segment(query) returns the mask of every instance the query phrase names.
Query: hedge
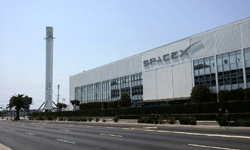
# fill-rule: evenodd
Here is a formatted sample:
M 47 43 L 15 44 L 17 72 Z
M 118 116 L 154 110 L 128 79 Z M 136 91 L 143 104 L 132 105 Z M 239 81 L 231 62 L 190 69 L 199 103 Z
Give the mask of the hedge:
M 243 113 L 250 112 L 249 105 L 250 107 L 250 102 L 249 100 L 245 100 L 243 101 L 236 101 L 224 102 L 202 103 L 198 104 L 172 105 L 163 106 L 155 107 L 141 107 L 125 108 L 103 109 L 104 110 L 98 109 L 93 110 L 89 109 L 86 109 L 78 111 L 73 111 L 51 112 L 43 112 L 33 113 L 33 116 L 57 116 L 61 117 L 80 116 L 107 116 L 128 115 L 135 115 L 156 114 L 197 114 L 212 113 L 217 113 L 219 108 L 226 109 L 231 113 Z
M 219 101 L 223 102 L 222 101 L 238 100 L 250 100 L 250 88 L 245 89 L 239 88 L 240 89 L 229 90 L 231 91 L 225 90 L 223 90 L 219 91 L 218 95 Z

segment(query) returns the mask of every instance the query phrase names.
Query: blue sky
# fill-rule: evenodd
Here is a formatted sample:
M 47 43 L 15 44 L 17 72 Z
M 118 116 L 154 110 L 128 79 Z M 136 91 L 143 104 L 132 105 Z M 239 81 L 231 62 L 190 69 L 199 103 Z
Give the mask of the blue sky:
M 54 65 L 53 78 L 53 101 L 57 101 L 57 85 L 60 84 L 60 100 L 62 103 L 62 98 L 66 98 L 65 103 L 69 103 L 69 76 L 107 64 L 169 43 L 217 27 L 245 18 L 250 16 L 250 0 L 85 0 L 24 0 L 20 1 L 16 0 L 0 0 L 0 105 L 7 105 L 11 96 L 17 94 L 23 94 L 33 97 L 33 104 L 30 109 L 38 108 L 45 100 L 45 48 L 46 44 L 44 39 L 46 31 L 46 26 L 52 26 L 54 29 L 54 57 L 53 61 Z

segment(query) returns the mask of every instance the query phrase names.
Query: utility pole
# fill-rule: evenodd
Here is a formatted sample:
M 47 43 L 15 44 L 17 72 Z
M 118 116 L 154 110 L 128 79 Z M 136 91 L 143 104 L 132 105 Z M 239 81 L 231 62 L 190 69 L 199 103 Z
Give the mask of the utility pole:
M 59 95 L 60 83 L 58 86 L 58 94 L 57 101 L 57 105 L 59 102 Z

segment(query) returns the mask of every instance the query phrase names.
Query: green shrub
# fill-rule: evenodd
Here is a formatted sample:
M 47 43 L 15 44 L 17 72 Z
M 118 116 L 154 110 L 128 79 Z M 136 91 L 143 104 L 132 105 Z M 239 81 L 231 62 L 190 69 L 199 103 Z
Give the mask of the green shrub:
M 51 116 L 48 116 L 47 119 L 48 120 L 52 120 L 55 119 Z
M 153 124 L 154 123 L 153 120 L 152 116 L 147 116 L 149 115 L 146 116 L 142 116 L 138 119 L 138 123 L 152 123 Z
M 242 88 L 238 88 L 240 89 L 237 89 L 229 91 L 229 97 L 230 95 L 229 100 L 245 100 L 245 92 Z
M 250 88 L 248 88 L 244 90 L 245 94 L 245 98 L 246 100 L 250 100 Z
M 225 109 L 219 108 L 219 110 L 217 114 L 217 119 L 216 120 L 220 126 L 228 126 L 230 121 L 229 118 L 229 114 L 227 109 L 223 110 Z
M 121 95 L 121 99 L 119 101 L 119 107 L 131 107 L 131 103 L 132 105 L 130 95 L 129 93 L 124 93 Z
M 239 126 L 250 127 L 250 119 L 239 119 L 234 122 L 229 124 L 231 126 Z
M 67 120 L 70 121 L 74 121 L 74 117 L 68 117 Z
M 118 122 L 119 121 L 119 117 L 117 116 L 118 117 L 114 117 L 113 120 L 114 122 Z
M 101 121 L 106 122 L 106 120 L 104 119 Z
M 92 117 L 88 117 L 88 121 L 90 122 L 94 119 Z
M 230 95 L 229 91 L 225 90 L 221 90 L 220 92 L 219 90 L 218 97 L 220 102 L 224 102 L 229 101 L 230 97 Z
M 210 102 L 212 101 L 211 96 L 211 90 L 210 90 L 208 85 L 204 84 L 198 84 L 200 85 L 195 85 L 192 90 L 191 93 L 191 102 L 194 103 Z
M 80 121 L 87 122 L 87 118 L 85 117 L 81 117 Z
M 124 108 L 120 108 L 106 109 L 102 110 L 98 109 L 92 110 L 94 109 L 87 109 L 79 111 L 64 111 L 59 113 L 59 112 L 42 112 L 32 113 L 32 117 L 37 118 L 37 120 L 40 116 L 44 117 L 51 116 L 60 116 L 60 114 L 65 117 L 78 116 L 117 116 L 122 117 L 119 119 L 138 119 L 140 116 L 152 114 L 168 114 L 168 116 L 184 115 L 188 114 L 189 115 L 196 115 L 198 120 L 209 120 L 217 118 L 215 117 L 215 113 L 217 112 L 219 108 L 226 108 L 228 109 L 230 113 L 243 113 L 250 112 L 249 105 L 250 107 L 250 100 L 243 100 L 241 101 L 217 102 L 203 103 L 194 103 L 182 105 L 178 104 L 174 105 L 161 106 L 157 107 L 142 107 Z M 207 114 L 210 116 L 204 115 L 202 114 Z
M 111 101 L 107 103 L 107 108 L 118 108 L 118 104 L 119 104 L 118 100 L 116 101 Z
M 100 119 L 98 117 L 94 120 L 97 122 L 99 122 Z
M 159 115 L 144 115 L 146 116 L 142 116 L 138 119 L 138 123 L 145 123 L 158 124 L 158 123 L 163 124 L 164 122 L 163 121 L 163 117 L 162 117 Z
M 175 124 L 176 122 L 176 121 L 175 117 L 169 117 L 167 121 L 169 124 Z
M 64 119 L 65 118 L 61 117 L 57 120 L 60 121 L 64 121 Z
M 185 125 L 196 125 L 196 118 L 192 116 L 182 116 L 182 118 L 181 116 L 179 120 L 180 124 Z
M 119 118 L 122 119 L 139 119 L 141 115 L 119 115 Z
M 45 117 L 41 116 L 40 116 L 36 119 L 39 120 L 45 120 Z

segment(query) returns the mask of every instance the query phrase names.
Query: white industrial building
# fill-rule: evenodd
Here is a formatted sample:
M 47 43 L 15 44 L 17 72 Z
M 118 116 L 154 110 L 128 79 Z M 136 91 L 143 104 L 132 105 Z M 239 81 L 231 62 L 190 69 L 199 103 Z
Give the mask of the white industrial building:
M 221 90 L 228 90 L 240 88 L 250 88 L 250 18 L 246 18 L 241 20 L 179 40 L 172 43 L 155 48 L 133 56 L 96 68 L 71 76 L 69 80 L 70 82 L 70 100 L 77 99 L 82 103 L 91 102 L 105 102 L 118 100 L 122 93 L 128 92 L 131 95 L 133 106 L 139 106 L 145 102 L 167 102 L 174 101 L 176 102 L 189 99 L 192 87 L 195 85 L 204 83 L 209 85 L 213 93 L 217 93 Z

